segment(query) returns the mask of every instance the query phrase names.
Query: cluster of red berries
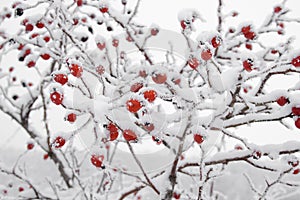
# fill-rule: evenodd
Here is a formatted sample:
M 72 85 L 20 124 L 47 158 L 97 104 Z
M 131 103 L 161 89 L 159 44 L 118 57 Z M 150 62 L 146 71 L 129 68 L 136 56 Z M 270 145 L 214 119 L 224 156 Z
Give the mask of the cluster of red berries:
M 110 123 L 106 126 L 106 130 L 107 129 L 109 133 L 109 137 L 110 141 L 113 141 L 117 139 L 119 135 L 119 130 L 116 124 L 112 123 Z M 134 131 L 133 131 L 129 129 L 126 129 L 122 131 L 123 138 L 127 141 L 135 141 L 137 138 L 137 136 Z
M 39 29 L 43 29 L 45 26 L 45 25 L 43 21 L 31 22 L 29 20 L 25 18 L 21 23 L 25 28 L 26 33 L 28 33 L 34 30 L 35 27 Z M 20 43 L 17 49 L 20 51 L 22 51 L 19 57 L 19 61 L 21 62 L 25 60 L 26 57 L 32 53 L 30 48 L 28 48 L 24 49 L 25 45 L 21 43 Z M 36 66 L 36 61 L 33 56 L 32 58 L 28 59 L 27 63 L 26 64 L 28 68 L 30 68 Z M 40 54 L 40 57 L 45 60 L 49 60 L 51 57 L 52 56 L 48 53 L 44 53 Z M 21 8 L 17 8 L 16 10 L 16 14 L 20 16 L 21 15 L 23 14 L 23 9 Z M 29 38 L 32 39 L 36 38 L 41 35 L 38 33 L 32 33 Z M 50 37 L 48 36 L 44 36 L 43 39 L 45 42 L 49 42 L 50 41 Z
M 69 67 L 70 73 L 75 77 L 79 78 L 82 76 L 83 72 L 83 67 L 78 64 L 70 64 Z M 64 97 L 64 96 L 61 92 L 54 90 L 55 91 L 50 94 L 50 98 L 53 103 L 57 105 L 61 105 L 63 101 Z M 68 81 L 68 76 L 64 73 L 55 73 L 57 74 L 53 74 L 53 80 L 58 83 L 62 85 L 65 85 Z
M 138 112 L 142 107 L 142 103 L 139 100 L 135 99 L 129 99 L 126 103 L 126 107 L 129 112 L 134 113 Z M 152 90 L 147 90 L 143 92 L 143 96 L 147 101 L 151 103 L 154 102 L 157 96 L 157 95 L 156 91 Z M 133 85 L 132 85 L 130 90 L 133 92 L 138 92 L 143 86 L 143 84 L 141 83 L 137 83 Z
M 205 61 L 207 61 L 211 59 L 212 57 L 212 53 L 211 49 L 207 48 L 205 48 L 201 51 L 200 55 L 201 59 Z M 215 49 L 219 47 L 220 46 L 222 42 L 222 38 L 219 36 L 215 36 L 211 38 L 210 43 Z M 197 69 L 197 67 L 201 64 L 200 60 L 195 57 L 193 57 L 188 60 L 188 62 L 189 66 L 193 69 Z
M 251 29 L 251 25 L 246 26 L 242 27 L 241 31 L 245 38 L 251 40 L 255 39 L 256 35 L 256 33 Z

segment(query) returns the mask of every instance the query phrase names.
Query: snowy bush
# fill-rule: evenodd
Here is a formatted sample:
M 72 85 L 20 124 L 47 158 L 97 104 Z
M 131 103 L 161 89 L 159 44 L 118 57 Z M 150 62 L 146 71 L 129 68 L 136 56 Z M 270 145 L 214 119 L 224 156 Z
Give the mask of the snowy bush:
M 206 21 L 197 8 L 182 9 L 177 15 L 178 30 L 166 30 L 158 24 L 145 25 L 137 19 L 142 0 L 117 0 L 113 1 L 99 0 L 34 0 L 13 2 L 9 7 L 1 7 L 0 56 L 1 65 L 0 78 L 0 109 L 10 122 L 7 126 L 18 126 L 21 130 L 18 134 L 27 135 L 25 141 L 16 142 L 17 153 L 5 148 L 1 149 L 0 172 L 0 198 L 45 199 L 202 199 L 295 199 L 299 193 L 299 160 L 300 142 L 296 140 L 286 140 L 284 135 L 296 133 L 289 131 L 300 129 L 300 84 L 299 80 L 300 64 L 300 51 L 293 48 L 295 37 L 285 35 L 285 28 L 289 23 L 297 27 L 300 20 L 289 16 L 290 11 L 286 1 L 270 7 L 269 14 L 261 25 L 246 21 L 235 27 L 228 28 L 226 22 L 240 17 L 236 11 L 225 12 L 224 0 L 218 0 L 216 29 L 204 31 Z M 261 133 L 263 142 L 253 142 L 237 130 L 251 128 L 264 123 Z M 281 143 L 275 143 L 268 127 L 284 126 Z M 268 42 L 275 35 L 283 36 L 285 42 Z M 290 85 L 286 87 L 268 84 L 274 80 Z

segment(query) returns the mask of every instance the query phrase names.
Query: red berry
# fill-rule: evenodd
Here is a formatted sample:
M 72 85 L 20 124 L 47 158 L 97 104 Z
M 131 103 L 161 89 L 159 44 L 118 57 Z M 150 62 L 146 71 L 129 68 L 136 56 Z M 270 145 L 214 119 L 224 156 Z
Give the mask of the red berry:
M 93 19 L 97 16 L 93 13 L 91 13 L 90 16 L 91 19 Z
M 178 193 L 174 192 L 173 194 L 173 198 L 176 199 L 180 199 L 180 195 L 181 197 L 180 193 Z
M 43 38 L 45 42 L 49 42 L 50 41 L 50 37 L 48 36 L 46 36 Z
M 109 136 L 110 141 L 113 141 L 117 139 L 119 135 L 119 133 L 117 132 L 111 132 L 110 131 Z
M 251 29 L 251 27 L 249 24 L 248 26 L 242 27 L 241 32 L 244 34 L 248 33 Z
M 70 68 L 70 71 L 72 75 L 78 78 L 82 76 L 83 70 L 83 68 L 77 64 L 72 64 Z
M 181 24 L 182 29 L 186 29 L 186 24 L 184 20 L 183 20 L 180 22 L 180 26 Z
M 274 49 L 273 50 L 272 48 L 271 53 L 274 54 L 278 53 L 278 51 Z
M 64 74 L 55 74 L 54 77 L 54 81 L 60 83 L 62 85 L 63 85 L 68 82 L 68 76 Z
M 152 102 L 156 99 L 157 93 L 153 90 L 148 90 L 143 93 L 144 97 L 147 101 L 151 103 Z
M 300 67 L 300 56 L 293 58 L 291 64 L 296 67 Z
M 297 116 L 300 116 L 300 107 L 292 107 L 292 113 Z
M 30 60 L 27 64 L 27 65 L 29 68 L 34 67 L 36 63 L 34 62 L 36 61 Z
M 284 23 L 281 22 L 281 23 L 276 24 L 281 28 L 284 28 Z
M 253 61 L 252 59 L 248 59 L 243 61 L 243 66 L 246 71 L 251 72 L 252 71 Z
M 179 85 L 181 81 L 181 79 L 180 78 L 177 78 L 172 80 L 174 83 L 174 84 Z
M 96 67 L 96 72 L 100 75 L 104 74 L 105 70 L 105 68 L 101 65 Z
M 112 44 L 114 47 L 118 47 L 119 44 L 119 40 L 115 39 L 112 40 Z
M 53 92 L 52 94 L 51 92 L 50 98 L 53 103 L 57 105 L 60 105 L 62 103 L 63 99 L 63 95 L 57 92 Z
M 149 132 L 153 131 L 154 129 L 155 128 L 153 123 L 145 123 L 147 124 L 143 125 L 144 129 L 148 131 Z
M 76 26 L 79 22 L 78 18 L 74 18 L 73 21 L 73 25 Z
M 30 150 L 34 148 L 34 144 L 32 143 L 28 143 L 27 145 L 27 149 Z
M 218 36 L 216 36 L 212 38 L 211 43 L 214 48 L 216 48 L 220 46 L 222 41 L 222 39 Z
M 101 12 L 104 13 L 108 12 L 108 7 L 106 6 L 102 6 L 100 9 Z
M 157 145 L 159 145 L 163 142 L 162 141 L 159 137 L 153 136 L 152 135 L 152 139 L 155 143 L 156 142 Z
M 248 93 L 249 88 L 251 91 L 252 87 L 253 86 L 248 86 L 244 88 L 243 87 L 243 91 L 246 93 Z
M 295 126 L 299 129 L 300 129 L 300 118 L 298 118 L 295 122 Z
M 106 45 L 103 41 L 103 43 L 98 42 L 100 43 L 97 43 L 97 47 L 101 50 L 103 50 L 106 46 Z
M 64 146 L 65 142 L 66 142 L 64 138 L 60 136 L 57 136 L 54 141 L 53 144 L 55 148 L 62 148 L 60 147 Z
M 196 69 L 200 64 L 199 60 L 197 58 L 193 57 L 194 58 L 189 59 L 188 63 L 189 65 L 192 69 Z
M 232 15 L 232 17 L 236 17 L 238 14 L 238 12 L 233 12 Z
M 4 189 L 3 192 L 4 196 L 5 195 L 9 192 L 8 191 Z
M 46 53 L 44 54 L 41 55 L 41 56 L 44 60 L 48 60 L 50 57 L 50 55 Z
M 40 35 L 37 33 L 33 33 L 30 38 L 32 39 L 37 37 L 38 36 Z
M 300 168 L 296 169 L 293 171 L 293 175 L 294 173 L 295 175 L 299 173 L 300 172 Z
M 43 159 L 46 160 L 48 159 L 49 155 L 48 154 L 44 154 Z
M 201 54 L 201 58 L 206 61 L 210 59 L 211 59 L 212 55 L 211 51 L 208 49 L 206 49 L 202 51 Z
M 152 28 L 151 30 L 151 34 L 152 36 L 156 36 L 158 34 L 159 30 L 156 28 Z
M 32 24 L 26 24 L 25 28 L 26 32 L 30 32 L 31 31 L 35 28 L 34 27 Z
M 129 129 L 127 129 L 123 131 L 123 136 L 126 141 L 130 141 L 135 140 L 137 139 L 137 135 L 131 130 Z
M 203 136 L 199 134 L 194 134 L 194 140 L 196 143 L 201 144 L 204 140 Z
M 17 2 L 13 4 L 12 5 L 13 10 L 15 8 L 20 4 L 22 3 L 19 2 Z
M 102 155 L 92 155 L 90 160 L 93 165 L 98 168 L 102 167 L 102 163 L 104 159 L 104 156 Z
M 256 151 L 252 153 L 254 154 L 252 155 L 254 159 L 258 159 L 261 158 L 262 154 L 260 151 Z
M 24 18 L 26 19 L 22 20 L 21 24 L 25 26 L 26 26 L 27 22 L 28 24 L 28 19 Z
M 24 190 L 24 188 L 22 187 L 20 187 L 18 188 L 19 192 L 23 192 Z
M 10 67 L 9 70 L 9 72 L 13 72 L 14 68 L 15 67 Z
M 146 71 L 144 70 L 140 70 L 139 72 L 139 76 L 145 78 L 147 75 Z
M 293 161 L 288 161 L 288 164 L 292 166 L 293 167 L 295 167 L 299 165 L 299 161 L 297 160 L 291 160 Z
M 244 35 L 246 39 L 248 39 L 253 40 L 256 36 L 255 32 L 250 31 L 244 34 Z
M 234 149 L 237 150 L 243 150 L 243 147 L 239 145 L 235 145 Z
M 245 46 L 247 49 L 252 50 L 252 44 L 246 43 Z
M 234 33 L 235 31 L 235 29 L 231 28 L 229 29 L 229 33 Z
M 75 122 L 77 117 L 75 113 L 71 113 L 67 115 L 67 121 L 71 122 L 71 123 Z
M 136 113 L 142 106 L 140 102 L 141 101 L 139 101 L 135 99 L 131 99 L 126 102 L 126 106 L 128 110 L 129 111 L 133 113 Z
M 128 35 L 126 38 L 126 39 L 128 42 L 132 42 L 133 41 L 132 37 Z
M 109 123 L 107 127 L 107 130 L 110 132 L 118 132 L 118 130 L 117 126 L 113 123 Z
M 44 28 L 44 23 L 40 22 L 37 22 L 36 25 L 36 27 L 40 29 Z
M 83 0 L 77 0 L 77 6 L 79 6 L 79 7 L 83 5 Z
M 84 17 L 80 20 L 84 23 L 88 22 L 87 21 L 87 18 L 85 17 Z
M 25 45 L 21 44 L 19 44 L 18 50 L 22 50 L 23 49 Z
M 130 90 L 131 92 L 135 92 L 135 93 L 139 91 L 143 86 L 143 83 L 137 82 L 138 83 L 134 83 L 131 87 Z
M 283 9 L 279 6 L 278 6 L 274 8 L 274 12 L 277 13 L 278 13 Z
M 152 79 L 155 83 L 160 84 L 161 84 L 165 83 L 167 79 L 167 75 L 165 74 L 154 74 L 152 77 Z
M 288 101 L 288 99 L 286 97 L 282 96 L 278 98 L 276 102 L 279 104 L 277 105 L 284 106 Z
M 28 56 L 31 52 L 31 49 L 26 49 L 24 53 L 24 56 Z
M 110 141 L 113 141 L 117 139 L 119 134 L 118 132 L 110 132 Z

